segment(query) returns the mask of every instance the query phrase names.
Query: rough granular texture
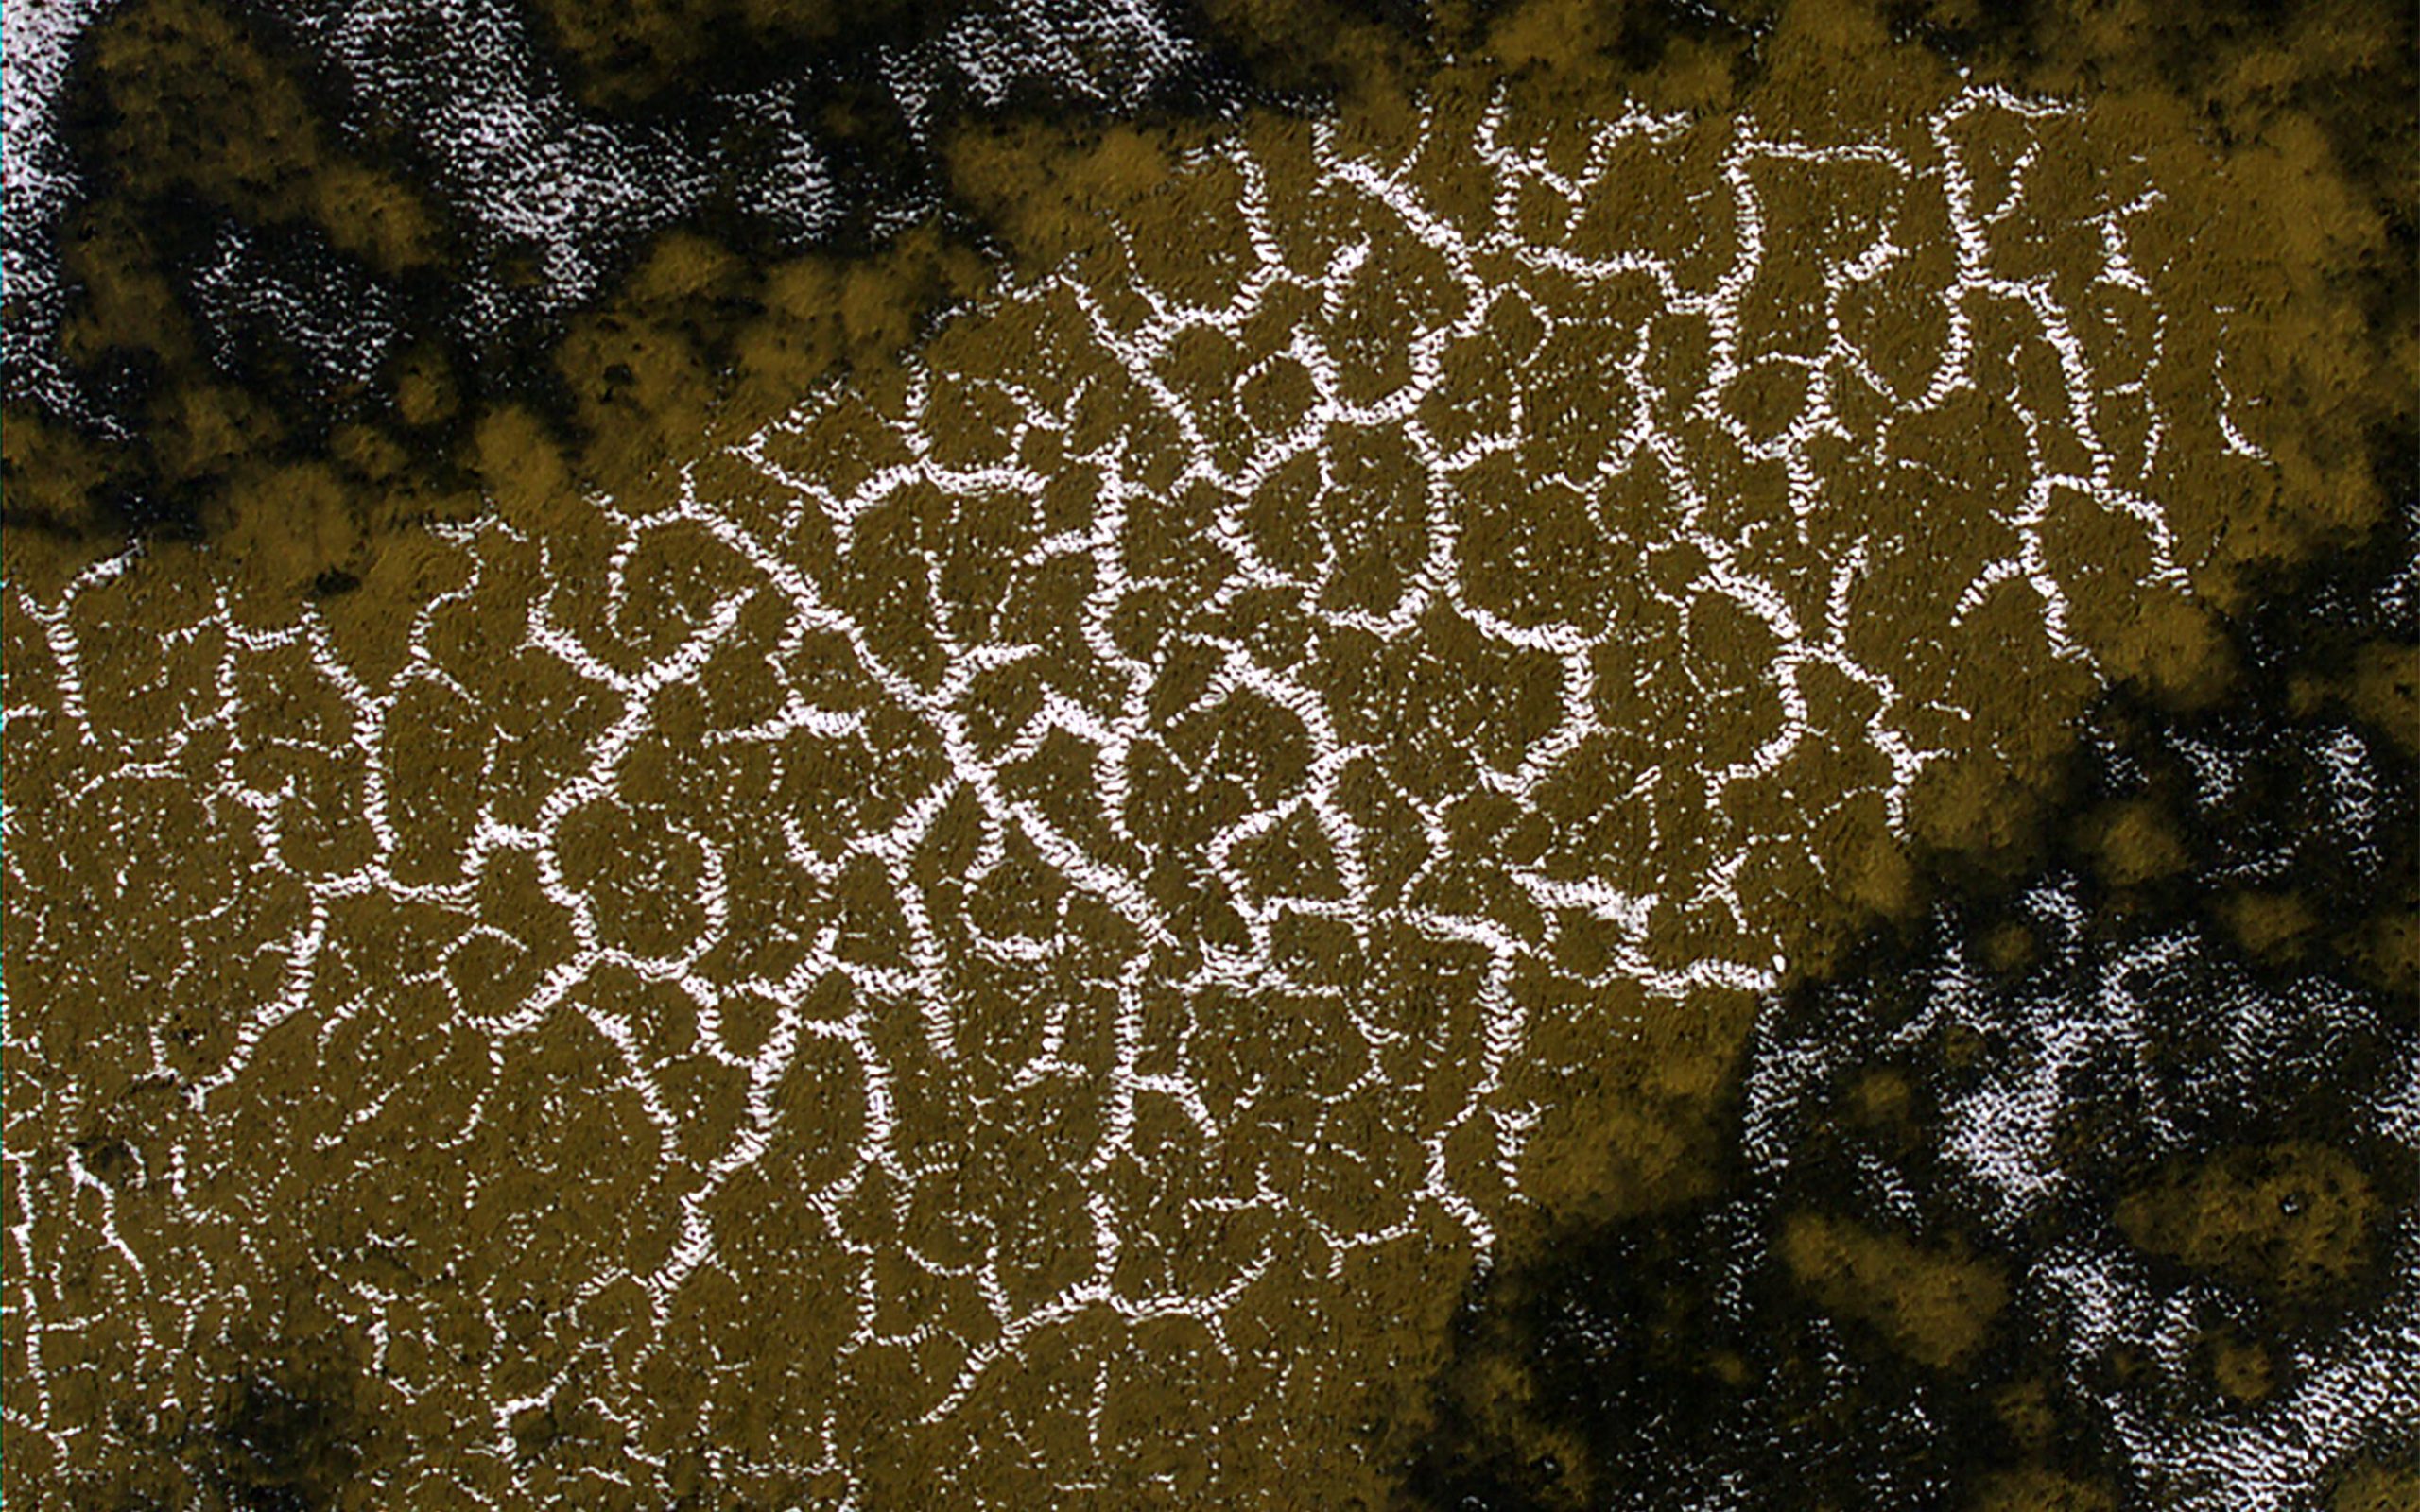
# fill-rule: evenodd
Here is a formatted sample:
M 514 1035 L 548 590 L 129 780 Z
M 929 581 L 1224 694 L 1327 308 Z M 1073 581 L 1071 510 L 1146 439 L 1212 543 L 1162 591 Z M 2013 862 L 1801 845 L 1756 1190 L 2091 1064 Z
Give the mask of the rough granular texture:
M 1922 900 L 1918 857 L 2017 850 L 2107 689 L 2188 711 L 2224 696 L 2259 564 L 2359 532 L 2379 508 L 2352 448 L 2380 381 L 2359 306 L 2329 272 L 2377 244 L 2376 218 L 2301 137 L 2214 159 L 2165 95 L 2062 100 L 1972 83 L 1806 21 L 1773 39 L 1765 82 L 1724 110 L 1666 111 L 1530 72 L 1460 71 L 1317 124 L 1260 112 L 1221 131 L 1119 132 L 1049 159 L 1064 193 L 1002 220 L 1040 263 L 917 349 L 701 441 L 659 428 L 606 469 L 615 412 L 578 460 L 524 411 L 481 417 L 478 511 L 386 540 L 351 591 L 297 600 L 291 555 L 153 543 L 6 588 L 9 1492 L 61 1505 L 1344 1506 L 1380 1504 L 1433 1425 L 1430 1391 L 1473 1277 L 1570 1225 L 1655 1214 L 1607 1263 L 1621 1278 L 1696 1243 L 1675 1213 L 1710 1199 L 1759 1007 Z M 2411 1261 L 2369 1213 L 2401 1188 L 2284 1139 L 2225 1158 L 2169 1148 L 2093 1237 L 2304 1298 Z M 2069 1305 L 1969 1239 L 1774 1205 L 1776 1263 L 1821 1307 L 1925 1370 L 1979 1360 L 2010 1311 Z M 2201 1216 L 2226 1192 L 2324 1186 L 2342 1239 L 2247 1249 Z M 969 134 L 957 165 L 1013 194 L 1027 143 Z M 600 325 L 564 361 L 661 377 Z M 669 299 L 712 282 L 677 241 L 649 266 Z M 2042 1035 L 2026 996 L 1943 1014 Z M 2032 1139 L 1969 1091 L 1968 1141 Z M 2003 1505 L 2077 1505 L 2046 1468 Z M 1887 1031 L 1860 1023 L 1824 1050 L 1855 1061 Z M 1984 1161 L 2015 1193 L 2052 1176 Z M 1503 1370 L 1505 1412 L 1543 1378 Z
M 2211 712 L 2162 713 L 2118 696 L 2097 701 L 2042 871 L 2021 885 L 1945 899 L 1905 933 L 1877 932 L 1833 980 L 1801 983 L 1762 1006 L 1747 1057 L 1736 1140 L 1708 1158 L 1716 1189 L 1652 1210 L 1571 1225 L 1475 1286 L 1413 1478 L 1423 1504 L 1464 1509 L 1844 1506 L 2287 1508 L 2397 1506 L 2411 1500 L 2420 1336 L 2409 1326 L 2420 1266 L 2420 1046 L 2407 939 L 2415 897 L 2413 723 L 2373 724 L 2343 693 L 2296 699 L 2273 688 Z M 2335 642 L 2413 630 L 2409 525 L 2382 573 L 2337 563 L 2326 585 L 2262 611 L 2297 638 L 2242 637 L 2255 679 L 2326 662 Z

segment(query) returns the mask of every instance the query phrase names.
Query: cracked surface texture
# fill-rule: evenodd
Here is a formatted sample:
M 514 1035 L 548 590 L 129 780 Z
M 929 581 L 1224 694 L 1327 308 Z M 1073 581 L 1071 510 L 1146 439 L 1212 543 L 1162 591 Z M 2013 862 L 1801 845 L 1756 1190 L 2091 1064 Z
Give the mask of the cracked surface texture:
M 2193 579 L 2219 539 L 2217 499 L 2274 471 L 2260 396 L 2231 383 L 2207 310 L 2178 318 L 2164 280 L 2196 223 L 2084 110 L 1977 87 L 1873 130 L 1814 139 L 1750 115 L 1533 122 L 1501 96 L 1380 131 L 1261 121 L 1182 161 L 1055 273 L 1014 284 L 904 364 L 685 463 L 668 504 L 516 503 L 389 548 L 408 613 L 352 620 L 342 601 L 265 610 L 206 551 L 120 555 L 53 589 L 7 589 L 9 1434 L 21 1483 L 182 1498 L 182 1433 L 265 1348 L 308 1356 L 314 1398 L 356 1445 L 340 1505 L 897 1505 L 954 1478 L 964 1505 L 1256 1504 L 1376 1495 L 1374 1444 L 1434 1358 L 1461 1282 L 1532 1209 L 1572 1209 L 1604 1170 L 1540 1160 L 1631 1118 L 1642 1161 L 1727 1072 L 1756 1003 L 1850 920 L 1905 909 L 1911 839 L 1974 833 L 2052 762 L 2063 718 L 2116 676 L 2188 689 L 2206 674 Z

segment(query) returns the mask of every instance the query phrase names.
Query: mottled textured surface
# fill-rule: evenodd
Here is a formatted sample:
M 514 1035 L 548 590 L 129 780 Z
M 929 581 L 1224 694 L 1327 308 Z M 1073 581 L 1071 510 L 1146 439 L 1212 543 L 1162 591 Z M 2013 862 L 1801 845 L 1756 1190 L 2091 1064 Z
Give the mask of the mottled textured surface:
M 2252 43 L 2233 43 L 2245 141 L 2208 141 L 2147 24 L 2103 82 L 1975 76 L 1994 26 L 1827 5 L 1725 21 L 1540 5 L 1278 48 L 1136 8 L 903 18 L 865 50 L 901 147 L 884 182 L 804 159 L 859 128 L 797 126 L 844 55 L 816 14 L 740 6 L 451 16 L 458 88 L 433 91 L 394 17 L 120 9 L 91 34 L 186 70 L 113 76 L 93 141 L 130 143 L 111 196 L 42 198 L 70 284 L 29 280 L 14 163 L 11 318 L 7 682 L 9 1492 L 39 1505 L 2392 1506 L 2416 1403 L 2411 551 L 2368 444 L 2400 421 L 2390 201 Z M 162 77 L 208 93 L 242 66 L 302 124 L 200 169 L 139 145 Z M 397 157 L 320 146 L 311 104 L 349 77 Z M 1085 127 L 1064 103 L 1116 95 L 1225 104 L 1226 117 Z M 201 203 L 216 263 L 151 244 L 129 206 Z M 749 44 L 815 61 L 803 86 L 728 62 Z M 738 159 L 713 130 L 787 119 Z M 318 215 L 318 252 L 260 232 Z

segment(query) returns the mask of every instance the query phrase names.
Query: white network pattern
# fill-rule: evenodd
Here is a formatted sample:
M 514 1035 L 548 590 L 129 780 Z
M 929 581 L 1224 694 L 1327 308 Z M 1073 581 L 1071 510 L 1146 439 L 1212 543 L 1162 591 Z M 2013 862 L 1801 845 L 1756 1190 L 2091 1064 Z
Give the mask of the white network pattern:
M 1542 1109 L 1519 1088 L 1533 1017 L 1514 984 L 1555 972 L 1567 920 L 1623 942 L 1590 987 L 1617 981 L 1667 1001 L 1781 977 L 1777 928 L 1736 881 L 1766 850 L 1805 853 L 1821 818 L 1855 797 L 1899 828 L 1949 693 L 1858 653 L 1857 583 L 1877 553 L 1922 548 L 1859 527 L 1823 470 L 1843 451 L 1884 456 L 1894 426 L 1964 394 L 2004 399 L 2022 418 L 2025 484 L 1996 509 L 2001 547 L 1951 619 L 2030 588 L 2043 627 L 2038 655 L 2091 662 L 2068 626 L 2074 594 L 2045 555 L 2044 521 L 2062 493 L 2078 495 L 2140 532 L 2150 576 L 2135 589 L 2182 581 L 2170 524 L 2150 480 L 2165 426 L 2129 451 L 2103 414 L 2150 380 L 2157 333 L 2134 368 L 2099 371 L 2050 279 L 2002 273 L 2026 224 L 2028 147 L 1979 187 L 1971 131 L 1985 124 L 2024 140 L 2063 108 L 1968 92 L 1907 141 L 1815 146 L 1737 121 L 1701 199 L 1719 225 L 1686 259 L 1575 250 L 1551 230 L 1629 191 L 1613 177 L 1621 153 L 1678 146 L 1707 128 L 1642 112 L 1603 124 L 1583 153 L 1526 146 L 1492 112 L 1474 138 L 1419 150 L 1493 184 L 1478 228 L 1441 211 L 1408 164 L 1316 141 L 1315 207 L 1276 202 L 1247 139 L 1187 170 L 1234 174 L 1254 255 L 1210 304 L 1066 275 L 1015 287 L 979 318 L 1073 332 L 1073 354 L 1011 350 L 999 371 L 921 370 L 891 413 L 828 392 L 735 449 L 741 496 L 691 485 L 651 515 L 590 502 L 615 541 L 603 583 L 500 518 L 442 532 L 460 568 L 412 617 L 398 655 L 348 658 L 320 610 L 254 626 L 222 593 L 151 652 L 170 663 L 147 691 L 181 708 L 175 728 L 143 736 L 115 725 L 94 604 L 152 569 L 133 554 L 90 569 L 53 602 L 15 588 L 9 735 L 66 751 L 57 790 L 14 793 L 7 815 L 12 907 L 58 910 L 27 851 L 71 844 L 105 856 L 121 817 L 174 797 L 235 857 L 185 953 L 128 967 L 170 1001 L 249 929 L 274 979 L 208 1074 L 183 1079 L 188 1131 L 241 1101 L 254 1062 L 279 1034 L 315 1033 L 323 1054 L 406 998 L 439 998 L 444 1035 L 480 1044 L 490 1076 L 457 1138 L 468 1141 L 540 1038 L 592 1029 L 614 1084 L 589 1089 L 593 1105 L 642 1109 L 659 1165 L 632 1211 L 660 1237 L 587 1256 L 579 1297 L 636 1282 L 652 1315 L 652 1350 L 688 1289 L 736 1267 L 719 1195 L 786 1146 L 818 1145 L 785 1245 L 839 1265 L 845 1330 L 832 1367 L 888 1348 L 940 1360 L 899 1410 L 944 1421 L 1038 1336 L 1079 1317 L 1197 1320 L 1218 1349 L 1234 1301 L 1307 1230 L 1332 1278 L 1353 1253 L 1445 1216 L 1483 1259 Z M 1610 735 L 1606 649 L 1650 633 L 1599 607 L 1479 591 L 1464 538 L 1492 459 L 1534 451 L 1520 379 L 1560 362 L 1571 342 L 1608 352 L 1590 456 L 1533 484 L 1574 500 L 1616 575 L 1682 551 L 1688 579 L 1647 600 L 1675 611 L 1684 665 L 1717 633 L 1769 647 L 1748 691 L 1710 686 L 1650 732 L 1665 758 L 1633 765 L 1606 800 L 1716 835 L 1709 862 L 1640 886 L 1636 856 L 1603 865 L 1552 847 L 1473 857 L 1461 801 L 1477 795 L 1522 818 Z M 110 1215 L 127 1198 L 77 1157 L 65 1188 L 20 1179 L 10 1304 L 42 1381 L 46 1341 L 91 1327 L 55 1285 L 96 1230 L 129 1274 L 198 1313 L 213 1283 L 191 1261 L 146 1253 Z M 1769 351 L 1745 314 L 1770 264 L 1812 234 L 1767 221 L 1764 182 L 1782 168 L 1872 171 L 1896 198 L 1856 207 L 1876 230 L 1822 268 L 1828 334 L 1810 346 Z M 1477 760 L 1471 793 L 1425 785 L 1416 774 L 1465 735 L 1347 714 L 1329 657 L 1346 643 L 1414 651 L 1406 706 L 1462 696 L 1485 722 L 1541 672 L 1552 724 Z M 1894 387 L 1842 333 L 1858 291 L 1922 249 L 1892 240 L 1894 217 L 1929 196 L 1954 241 L 1936 302 L 1947 338 L 1915 386 Z M 955 1220 L 972 1238 L 949 1256 L 905 1237 L 909 1208 L 947 1207 L 948 1137 L 1033 1119 L 1081 1130 L 1080 1158 L 991 1184 L 1032 1189 L 1028 1209 L 975 1205 Z M 1399 941 L 1476 962 L 1474 999 L 1427 1028 L 1405 1026 L 1379 972 L 1375 996 L 1322 981 L 1287 943 L 1301 919 L 1349 935 L 1373 960 Z M 138 1150 L 137 1180 L 192 1232 L 277 1222 L 205 1194 L 206 1165 L 233 1157 L 187 1134 Z M 1728 811 L 1812 749 L 1854 742 L 1873 781 L 1861 793 L 1795 791 L 1805 827 L 1757 834 Z M 1706 438 L 1779 465 L 1793 522 L 1727 529 Z M 35 958 L 11 959 L 18 1037 L 88 969 L 91 942 L 38 921 Z M 1493 330 L 1536 322 L 1508 404 L 1492 416 L 1448 385 L 1456 356 Z M 2048 347 L 2060 392 L 2030 408 L 2008 374 L 1979 369 L 1979 321 L 2012 321 Z M 514 1415 L 592 1366 L 585 1353 L 550 1371 L 492 1378 L 471 1452 L 511 1453 Z M 1334 1055 L 1331 1075 L 1263 1055 L 1261 1073 L 1214 1088 L 1204 1063 L 1287 1017 Z M 2128 222 L 2156 198 L 2107 207 L 2092 286 L 2154 308 Z M 1568 290 L 1642 286 L 1655 306 L 1626 341 L 1569 328 Z M 9 1160 L 31 1172 L 14 1129 L 71 1122 L 79 1093 L 65 1071 L 28 1053 L 39 1106 L 12 1093 Z M 1727 690 L 1773 711 L 1743 756 L 1691 765 Z M 1759 371 L 1795 369 L 1795 413 L 1769 435 L 1727 397 Z M 1206 333 L 1250 348 L 1231 385 L 1201 392 L 1178 370 L 1185 344 Z M 1419 499 L 1373 500 L 1345 472 L 1356 447 L 1409 458 Z M 1371 307 L 1407 301 L 1401 258 L 1439 273 L 1388 351 L 1357 336 Z M 1011 1064 L 970 1049 L 968 1003 L 1033 1016 Z M 469 760 L 476 817 L 414 797 L 425 756 Z M 395 1091 L 330 1082 L 347 1107 L 320 1145 L 375 1150 L 361 1132 Z M 1657 949 L 1674 918 L 1729 919 L 1736 948 L 1689 959 Z M 1653 363 L 1668 321 L 1702 322 L 1707 352 L 1675 389 Z M 1206 842 L 1137 807 L 1138 785 L 1189 782 Z M 582 1377 L 613 1420 L 642 1425 L 653 1410 L 630 1370 Z M 1315 543 L 1291 556 L 1270 545 L 1273 480 L 1315 476 L 1290 507 Z M 1371 589 L 1357 519 L 1393 508 L 1390 528 L 1412 542 Z M 425 932 L 397 947 L 347 937 L 366 904 L 384 899 Z M 1310 883 L 1274 891 L 1248 858 L 1288 844 L 1317 858 Z M 43 1407 L 10 1415 L 66 1456 L 95 1425 Z M 814 1062 L 847 1115 L 814 1125 L 786 1092 Z M 658 868 L 623 895 L 588 864 L 600 846 Z M 533 876 L 551 923 L 499 910 L 500 879 Z M 909 1322 L 894 1303 L 903 1273 L 959 1299 Z M 1287 364 L 1300 402 L 1270 424 L 1248 402 Z M 1458 866 L 1499 884 L 1484 908 L 1437 902 Z M 1040 923 L 987 924 L 982 899 L 1025 887 Z M 1811 687 L 1860 690 L 1846 726 L 1824 726 Z M 1617 517 L 1607 499 L 1655 477 L 1661 505 Z M 1487 668 L 1418 650 L 1450 625 Z M 857 788 L 811 813 L 790 799 L 815 781 Z M 389 1349 L 386 1301 L 365 1294 L 357 1322 Z M 800 1459 L 847 1476 L 845 1434 Z M 157 1361 L 182 1347 L 146 1324 L 138 1353 Z M 1374 858 L 1392 846 L 1421 858 L 1407 876 Z M 547 738 L 578 748 L 568 762 L 527 754 Z M 838 459 L 825 439 L 847 431 L 864 457 Z

